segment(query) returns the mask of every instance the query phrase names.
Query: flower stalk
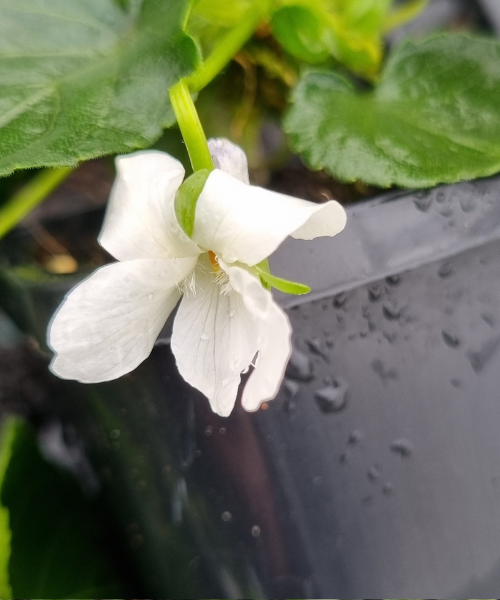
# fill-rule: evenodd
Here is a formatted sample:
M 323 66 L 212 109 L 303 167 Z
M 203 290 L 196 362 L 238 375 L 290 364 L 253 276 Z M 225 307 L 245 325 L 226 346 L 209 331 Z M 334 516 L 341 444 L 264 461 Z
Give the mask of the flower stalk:
M 194 171 L 205 169 L 209 171 L 213 170 L 214 166 L 209 150 L 206 138 L 189 90 L 186 79 L 182 79 L 170 89 L 170 98 L 175 115 L 189 154 L 192 166 Z

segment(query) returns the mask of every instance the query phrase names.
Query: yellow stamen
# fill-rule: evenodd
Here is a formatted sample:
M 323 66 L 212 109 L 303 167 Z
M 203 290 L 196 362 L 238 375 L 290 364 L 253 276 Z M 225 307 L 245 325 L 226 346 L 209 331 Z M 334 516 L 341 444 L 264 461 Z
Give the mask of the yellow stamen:
M 214 272 L 217 273 L 220 271 L 220 266 L 218 262 L 215 254 L 211 251 L 208 252 L 208 253 L 210 261 L 212 264 Z

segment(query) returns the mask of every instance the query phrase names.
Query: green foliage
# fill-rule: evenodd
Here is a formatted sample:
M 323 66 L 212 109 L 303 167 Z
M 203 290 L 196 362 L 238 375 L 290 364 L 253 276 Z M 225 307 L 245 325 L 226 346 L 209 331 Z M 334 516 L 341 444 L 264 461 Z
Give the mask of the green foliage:
M 13 598 L 103 598 L 120 597 L 122 593 L 115 583 L 116 576 L 108 554 L 103 546 L 102 533 L 97 527 L 92 505 L 85 500 L 77 483 L 66 473 L 45 461 L 40 455 L 33 432 L 20 421 L 15 420 L 8 425 L 8 455 L 3 452 L 0 457 L 5 473 L 2 484 L 1 501 L 10 513 L 10 528 L 12 532 L 11 553 L 9 568 L 10 580 L 13 591 Z M 0 552 L 0 580 L 4 558 Z M 3 535 L 1 529 L 3 516 L 0 512 L 0 542 Z
M 177 220 L 187 235 L 191 237 L 194 228 L 195 212 L 198 198 L 202 191 L 210 172 L 208 169 L 202 169 L 197 171 L 183 182 L 176 194 L 175 203 L 175 209 Z
M 9 513 L 8 509 L 0 505 L 0 598 L 4 599 L 13 598 L 8 569 L 11 552 L 11 532 L 9 522 Z M 12 448 L 16 433 L 18 422 L 16 419 L 9 419 L 2 427 L 0 442 L 0 488 L 3 484 L 8 467 L 12 454 Z
M 385 19 L 392 0 L 284 0 L 283 6 L 273 14 L 272 25 L 274 35 L 287 51 L 301 60 L 314 64 L 325 61 L 328 56 L 332 56 L 355 72 L 370 78 L 374 77 L 378 71 L 382 58 L 382 35 Z
M 5 175 L 17 168 L 48 166 L 75 165 L 77 161 L 111 153 L 124 152 L 150 145 L 174 119 L 168 97 L 168 89 L 182 77 L 192 71 L 198 61 L 198 52 L 192 40 L 181 31 L 181 23 L 185 16 L 189 0 L 130 0 L 127 6 L 115 0 L 5 0 L 0 7 L 0 107 L 0 175 Z
M 285 120 L 285 128 L 290 135 L 292 147 L 301 154 L 313 168 L 324 169 L 343 181 L 359 180 L 379 186 L 427 187 L 442 182 L 449 182 L 489 175 L 500 170 L 500 42 L 458 34 L 436 36 L 421 42 L 407 42 L 394 51 L 388 61 L 379 84 L 372 92 L 358 92 L 348 80 L 332 72 L 309 73 L 300 81 L 293 93 L 293 105 Z

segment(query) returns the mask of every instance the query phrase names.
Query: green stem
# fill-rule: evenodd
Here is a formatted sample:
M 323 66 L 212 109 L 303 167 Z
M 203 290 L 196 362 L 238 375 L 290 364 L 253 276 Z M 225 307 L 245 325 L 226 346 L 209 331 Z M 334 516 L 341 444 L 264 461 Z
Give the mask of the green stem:
M 177 120 L 180 129 L 186 145 L 194 172 L 203 169 L 214 170 L 214 165 L 208 147 L 207 141 L 188 87 L 186 80 L 182 79 L 170 89 L 170 98 Z
M 214 50 L 203 63 L 187 80 L 190 90 L 194 92 L 198 92 L 211 82 L 230 61 L 252 36 L 257 26 L 263 17 L 263 13 L 262 2 L 255 2 L 255 6 L 250 9 L 243 17 L 240 24 L 228 33 L 219 42 Z
M 7 202 L 0 210 L 0 239 L 5 236 L 8 232 L 21 222 L 24 217 L 47 197 L 74 169 L 69 167 L 46 169 L 35 176 L 27 183 L 15 194 Z

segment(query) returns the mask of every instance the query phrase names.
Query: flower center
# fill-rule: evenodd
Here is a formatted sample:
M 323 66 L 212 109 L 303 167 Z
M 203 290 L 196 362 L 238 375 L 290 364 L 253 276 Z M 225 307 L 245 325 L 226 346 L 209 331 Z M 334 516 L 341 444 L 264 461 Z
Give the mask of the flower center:
M 208 255 L 214 272 L 217 273 L 220 271 L 220 266 L 218 262 L 215 253 L 209 250 Z

